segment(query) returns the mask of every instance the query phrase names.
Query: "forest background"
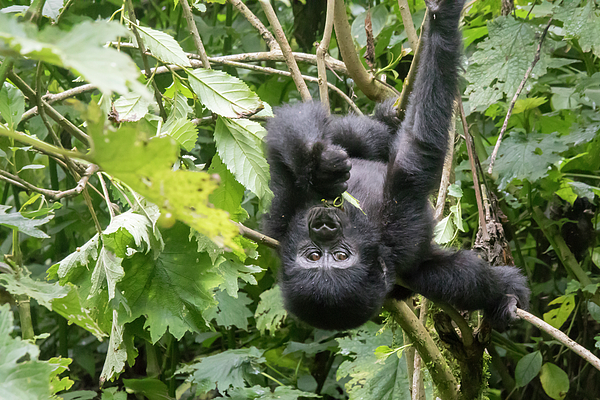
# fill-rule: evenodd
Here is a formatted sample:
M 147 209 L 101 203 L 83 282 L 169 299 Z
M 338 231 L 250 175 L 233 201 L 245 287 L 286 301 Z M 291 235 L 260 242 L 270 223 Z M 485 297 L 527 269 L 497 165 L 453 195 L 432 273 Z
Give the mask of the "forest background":
M 370 0 L 198 1 L 190 5 L 184 0 L 0 1 L 0 254 L 0 399 L 208 399 L 221 396 L 237 399 L 474 399 L 600 399 L 600 367 L 528 321 L 519 320 L 504 333 L 492 331 L 478 313 L 464 314 L 418 297 L 408 302 L 390 302 L 377 319 L 350 333 L 315 330 L 286 315 L 277 284 L 276 243 L 260 235 L 260 221 L 271 200 L 268 166 L 263 153 L 264 123 L 277 105 L 314 98 L 328 103 L 333 114 L 370 113 L 377 101 L 409 92 L 420 29 L 427 8 L 422 0 Z M 438 196 L 431 199 L 439 221 L 435 239 L 440 245 L 478 249 L 493 265 L 514 263 L 527 275 L 532 291 L 530 311 L 598 356 L 600 349 L 600 246 L 597 239 L 600 172 L 600 7 L 596 0 L 529 1 L 474 0 L 467 3 L 461 23 L 464 40 L 463 74 L 450 150 Z

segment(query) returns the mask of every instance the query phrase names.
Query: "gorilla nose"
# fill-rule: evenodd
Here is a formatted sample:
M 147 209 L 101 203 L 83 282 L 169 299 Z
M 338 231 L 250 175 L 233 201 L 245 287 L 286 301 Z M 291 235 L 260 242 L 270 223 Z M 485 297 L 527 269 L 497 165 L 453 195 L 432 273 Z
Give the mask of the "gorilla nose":
M 309 214 L 309 225 L 310 235 L 313 240 L 322 241 L 333 240 L 341 234 L 341 228 L 339 220 L 335 213 L 328 212 L 328 209 L 321 209 Z

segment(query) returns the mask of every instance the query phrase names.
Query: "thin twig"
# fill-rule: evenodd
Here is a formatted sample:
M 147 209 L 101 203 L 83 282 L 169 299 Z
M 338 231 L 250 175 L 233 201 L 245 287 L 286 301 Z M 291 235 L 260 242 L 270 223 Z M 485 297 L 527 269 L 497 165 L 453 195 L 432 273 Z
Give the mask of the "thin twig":
M 371 100 L 382 101 L 395 95 L 394 91 L 390 89 L 372 76 L 364 67 L 356 52 L 350 26 L 346 13 L 346 6 L 344 0 L 336 0 L 334 16 L 334 25 L 338 47 L 340 51 L 342 58 L 348 69 L 348 73 L 353 80 L 358 88 Z
M 104 193 L 104 198 L 107 204 L 107 207 L 111 218 L 111 222 L 114 219 L 115 215 L 114 206 L 112 202 L 111 203 L 110 198 L 106 184 L 104 181 L 101 173 L 98 173 L 97 175 L 101 185 L 103 193 Z
M 321 102 L 328 113 L 330 109 L 327 83 L 327 77 L 325 60 L 325 56 L 328 52 L 333 26 L 333 18 L 335 6 L 335 0 L 327 0 L 326 20 L 325 24 L 323 37 L 316 51 L 318 75 L 318 81 L 320 97 Z
M 209 69 L 211 68 L 207 55 L 200 36 L 197 27 L 193 18 L 193 14 L 188 2 L 188 0 L 181 0 L 180 3 L 182 7 L 184 16 L 186 20 L 189 31 L 194 41 L 195 46 L 202 61 L 204 68 Z
M 414 52 L 416 50 L 418 45 L 419 39 L 416 32 L 410 11 L 409 5 L 407 0 L 398 0 L 399 9 L 409 44 Z
M 267 246 L 275 249 L 279 248 L 280 243 L 276 240 L 265 235 L 259 232 L 253 230 L 243 225 L 243 224 L 232 221 L 231 222 L 238 226 L 240 233 L 245 237 L 249 239 L 253 240 L 258 243 L 261 243 Z
M 259 0 L 260 3 L 275 34 L 275 36 L 284 56 L 286 63 L 298 90 L 299 91 L 303 101 L 311 101 L 312 98 L 305 82 L 302 78 L 301 73 L 294 57 L 293 56 L 291 48 L 274 10 L 269 0 Z
M 145 45 L 138 30 L 137 24 L 137 20 L 132 0 L 127 0 L 127 9 L 129 20 L 129 26 L 134 35 L 137 42 L 146 74 L 146 77 L 153 87 L 155 99 L 159 108 L 160 115 L 164 122 L 167 120 L 167 115 L 163 105 L 162 96 L 158 87 L 150 72 L 150 66 L 146 52 Z
M 475 154 L 472 141 L 472 136 L 470 135 L 461 97 L 458 100 L 461 119 L 465 136 L 465 140 L 467 148 L 472 174 L 473 184 L 476 196 L 476 200 L 478 208 L 479 218 L 479 225 L 482 231 L 482 237 L 485 241 L 489 240 L 489 235 L 487 229 L 487 225 L 485 217 L 480 184 L 479 185 L 478 172 L 475 163 L 476 154 Z
M 98 170 L 98 166 L 94 164 L 90 164 L 85 173 L 74 188 L 64 191 L 51 190 L 37 187 L 19 177 L 0 169 L 0 179 L 18 186 L 24 189 L 39 193 L 52 200 L 57 201 L 63 198 L 71 198 L 81 194 L 91 175 Z
M 264 25 L 256 15 L 240 0 L 228 0 L 248 21 L 260 34 L 263 38 L 268 48 L 272 51 L 280 51 L 279 45 L 273 36 Z
M 268 61 L 285 62 L 283 54 L 279 51 L 267 52 L 245 53 L 225 56 L 207 57 L 211 63 L 226 65 L 234 65 L 226 63 L 239 61 L 252 62 Z M 97 89 L 95 85 L 89 84 L 85 84 L 56 94 L 49 93 L 41 96 L 47 105 L 84 93 Z M 326 54 L 325 59 L 327 67 L 333 72 L 338 72 L 347 76 L 348 72 L 344 63 Z M 316 65 L 317 62 L 316 55 L 304 53 L 294 52 L 293 55 L 297 61 Z M 23 114 L 21 121 L 25 121 L 39 113 L 36 105 Z M 120 43 L 121 48 L 138 48 L 132 43 Z M 200 60 L 200 56 L 196 54 L 187 53 L 188 58 Z M 165 70 L 156 70 L 156 67 L 151 69 L 152 74 L 168 72 Z M 242 67 L 240 63 L 239 68 L 253 69 L 246 67 Z M 195 68 L 199 65 L 192 63 Z M 112 45 L 118 45 L 115 41 Z M 152 53 L 146 52 L 147 56 Z
M 43 100 L 42 101 L 43 106 L 49 117 L 58 123 L 70 134 L 86 145 L 89 145 L 89 136 L 78 128 Z M 27 83 L 12 71 L 9 71 L 7 75 L 10 80 L 22 91 L 24 95 L 28 97 L 31 102 L 35 102 L 36 96 L 35 91 L 28 86 Z
M 560 330 L 553 327 L 534 315 L 517 307 L 516 312 L 518 317 L 529 322 L 541 330 L 546 332 L 587 361 L 594 367 L 600 371 L 600 359 L 588 350 L 570 338 Z
M 518 88 L 512 99 L 501 129 L 494 149 L 490 158 L 490 162 L 487 173 L 492 174 L 494 165 L 499 149 L 503 136 L 506 131 L 508 123 L 517 100 L 527 81 L 533 69 L 539 60 L 541 52 L 542 45 L 553 19 L 551 17 L 548 23 L 542 34 L 533 60 Z

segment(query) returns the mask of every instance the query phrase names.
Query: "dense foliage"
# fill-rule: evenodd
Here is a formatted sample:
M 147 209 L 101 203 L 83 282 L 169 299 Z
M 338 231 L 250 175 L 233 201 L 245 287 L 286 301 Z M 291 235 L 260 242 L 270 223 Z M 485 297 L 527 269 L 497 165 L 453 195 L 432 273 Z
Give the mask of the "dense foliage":
M 193 18 L 212 68 L 207 68 L 186 22 L 187 13 L 180 0 L 32 1 L 0 0 L 0 248 L 0 391 L 1 399 L 126 399 L 129 392 L 152 399 L 177 398 L 291 399 L 318 397 L 330 399 L 410 399 L 414 352 L 389 311 L 352 333 L 314 330 L 286 315 L 277 286 L 278 259 L 264 240 L 248 231 L 242 236 L 233 221 L 259 232 L 261 216 L 270 205 L 269 171 L 263 152 L 264 120 L 272 115 L 272 107 L 302 99 L 277 48 L 249 22 L 237 0 L 206 0 L 192 4 Z M 600 244 L 597 240 L 600 187 L 600 8 L 595 0 L 515 1 L 514 10 L 502 16 L 498 0 L 478 0 L 468 3 L 462 20 L 465 50 L 462 96 L 469 133 L 465 131 L 458 115 L 449 197 L 435 237 L 439 244 L 473 248 L 479 225 L 478 199 L 489 228 L 499 221 L 513 252 L 504 254 L 503 263 L 514 261 L 527 275 L 533 292 L 531 312 L 600 355 Z M 490 398 L 593 399 L 600 397 L 600 372 L 546 333 L 521 320 L 504 333 L 492 332 L 480 369 L 486 381 L 477 396 Z M 390 93 L 401 92 L 415 51 L 409 44 L 397 0 L 345 1 L 353 38 L 332 37 L 328 54 L 341 61 L 339 42 L 353 40 L 364 65 Z M 297 59 L 313 99 L 318 99 L 316 48 L 325 31 L 326 1 L 271 1 Z M 356 106 L 368 114 L 375 104 L 356 85 L 343 64 L 328 60 L 327 80 L 338 89 L 329 93 L 332 112 L 343 114 Z M 424 323 L 458 378 L 460 365 L 446 349 L 448 335 L 433 329 L 442 311 L 432 305 Z M 491 174 L 479 174 L 483 197 L 476 194 L 470 166 L 481 163 L 485 172 L 508 110 L 512 111 Z M 419 28 L 426 12 L 423 0 L 408 2 L 414 25 Z M 244 3 L 266 26 L 270 26 L 259 1 Z M 432 399 L 435 392 L 424 362 L 424 397 Z M 533 64 L 529 77 L 514 104 L 510 102 Z M 476 314 L 466 317 L 473 327 L 481 323 Z M 468 152 L 465 139 L 473 136 L 474 151 Z

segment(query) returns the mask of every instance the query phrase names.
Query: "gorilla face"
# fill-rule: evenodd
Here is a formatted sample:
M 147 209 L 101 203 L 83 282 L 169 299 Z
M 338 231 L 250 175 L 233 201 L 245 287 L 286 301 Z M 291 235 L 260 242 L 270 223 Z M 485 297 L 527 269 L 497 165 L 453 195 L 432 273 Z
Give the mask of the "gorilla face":
M 371 240 L 364 238 L 372 233 L 358 228 L 351 223 L 347 213 L 336 208 L 329 208 L 318 206 L 309 210 L 303 219 L 295 222 L 304 227 L 291 230 L 298 234 L 293 237 L 288 237 L 281 243 L 282 263 L 281 285 L 287 309 L 304 321 L 320 329 L 347 329 L 359 326 L 372 317 L 380 308 L 387 292 L 386 273 L 385 269 L 380 261 L 379 246 L 375 237 Z

